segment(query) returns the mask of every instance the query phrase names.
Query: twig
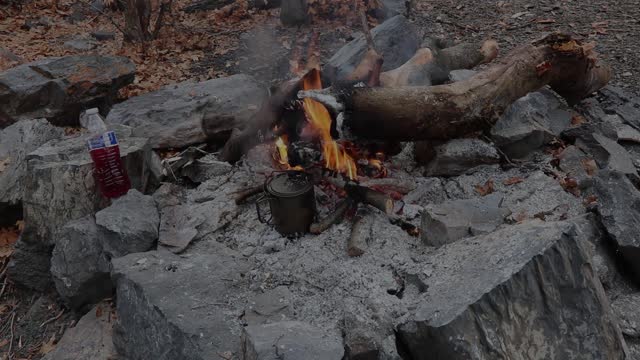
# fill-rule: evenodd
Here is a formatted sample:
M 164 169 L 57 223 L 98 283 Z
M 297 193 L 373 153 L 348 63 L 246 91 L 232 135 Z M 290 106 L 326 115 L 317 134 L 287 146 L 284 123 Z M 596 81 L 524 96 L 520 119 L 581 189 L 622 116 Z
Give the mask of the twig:
M 348 198 L 339 203 L 336 207 L 335 211 L 323 219 L 316 223 L 311 224 L 310 229 L 311 234 L 320 234 L 329 228 L 333 225 L 339 223 L 343 219 L 345 214 L 355 203 L 352 199 Z
M 235 204 L 238 205 L 242 204 L 250 197 L 254 195 L 258 194 L 263 191 L 264 187 L 261 185 L 257 185 L 259 186 L 255 186 L 240 190 L 239 191 L 235 193 Z
M 163 25 L 162 21 L 165 13 L 167 9 L 171 10 L 172 4 L 172 0 L 169 0 L 169 1 L 161 3 L 159 12 L 158 17 L 154 26 L 154 30 L 152 36 L 153 39 L 156 39 L 160 29 Z
M 15 309 L 12 314 L 11 323 L 10 327 L 11 335 L 9 344 L 9 348 L 7 353 L 7 357 L 9 360 L 12 356 L 12 347 L 15 334 L 14 333 L 14 323 L 16 314 Z
M 63 315 L 64 311 L 64 309 L 62 309 L 59 314 L 58 314 L 54 317 L 47 320 L 40 325 L 40 329 L 41 328 L 48 324 L 57 320 Z
M 107 14 L 97 7 L 95 6 L 91 3 L 83 1 L 84 4 L 89 6 L 99 13 L 107 18 L 116 28 L 118 30 L 125 36 L 127 36 L 127 34 L 112 18 L 112 17 Z
M 2 294 L 3 295 L 6 288 L 7 283 L 8 279 L 9 278 L 5 278 L 3 282 L 3 285 L 0 291 L 0 298 L 2 298 Z
M 365 12 L 362 6 L 360 6 L 360 0 L 355 0 L 356 11 L 357 10 L 358 10 L 361 23 L 364 33 L 365 39 L 367 43 L 369 49 L 371 49 L 375 51 L 375 44 L 372 37 Z

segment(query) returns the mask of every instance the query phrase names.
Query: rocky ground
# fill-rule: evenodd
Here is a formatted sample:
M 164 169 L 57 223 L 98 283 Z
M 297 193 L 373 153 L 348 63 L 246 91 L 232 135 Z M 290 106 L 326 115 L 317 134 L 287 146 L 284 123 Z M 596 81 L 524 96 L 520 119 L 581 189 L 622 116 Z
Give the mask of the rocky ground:
M 505 51 L 548 30 L 565 29 L 595 42 L 616 73 L 612 84 L 572 108 L 547 88 L 530 94 L 515 102 L 490 130 L 474 138 L 455 139 L 439 146 L 428 164 L 416 163 L 414 143 L 402 144 L 402 152 L 385 160 L 387 179 L 361 179 L 362 184 L 394 193 L 402 210 L 395 214 L 421 230 L 418 236 L 374 208 L 360 204 L 360 257 L 348 256 L 347 241 L 352 232 L 353 214 L 321 234 L 290 239 L 258 220 L 253 197 L 246 203 L 236 203 L 237 192 L 261 184 L 273 168 L 273 143 L 256 147 L 236 166 L 218 160 L 218 152 L 233 127 L 249 118 L 268 97 L 268 87 L 289 76 L 292 66 L 319 55 L 326 70 L 345 73 L 366 49 L 354 19 L 329 19 L 309 28 L 285 28 L 278 25 L 278 10 L 256 11 L 232 35 L 239 45 L 220 53 L 203 51 L 188 62 L 190 71 L 153 81 L 148 69 L 166 70 L 169 57 L 147 64 L 124 47 L 118 57 L 104 44 L 57 59 L 37 55 L 9 40 L 10 52 L 25 57 L 0 72 L 0 227 L 21 237 L 1 237 L 0 351 L 13 359 L 321 359 L 640 359 L 640 189 L 640 99 L 637 94 L 633 37 L 639 29 L 633 1 L 615 5 L 597 2 L 468 2 L 414 1 L 406 14 L 403 2 L 386 1 L 398 10 L 379 19 L 372 36 L 390 69 L 409 59 L 427 36 L 445 36 L 459 41 L 494 36 Z M 134 188 L 125 196 L 110 202 L 98 193 L 92 174 L 92 164 L 85 148 L 86 132 L 75 122 L 81 109 L 99 106 L 109 126 L 118 133 L 122 157 Z M 338 196 L 330 187 L 316 186 L 316 199 L 321 216 L 331 212 Z M 99 12 L 78 21 L 83 30 L 107 24 Z M 169 170 L 162 161 L 190 158 Z M 465 71 L 451 74 L 452 82 L 470 75 Z M 47 45 L 55 56 L 59 45 L 57 39 Z M 181 82 L 157 89 L 162 84 L 184 79 L 201 80 Z M 133 96 L 122 102 L 123 90 Z

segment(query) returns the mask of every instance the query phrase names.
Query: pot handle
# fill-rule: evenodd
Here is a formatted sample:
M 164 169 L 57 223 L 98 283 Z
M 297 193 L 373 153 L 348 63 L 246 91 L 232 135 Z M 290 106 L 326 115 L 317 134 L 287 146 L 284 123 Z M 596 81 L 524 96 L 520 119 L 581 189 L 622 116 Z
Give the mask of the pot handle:
M 271 221 L 272 219 L 272 215 L 270 211 L 269 212 L 269 218 L 265 220 L 262 213 L 261 208 L 261 203 L 263 203 L 268 202 L 269 198 L 269 196 L 263 194 L 256 202 L 256 209 L 258 217 L 258 220 L 262 223 L 269 224 L 267 225 L 272 225 Z

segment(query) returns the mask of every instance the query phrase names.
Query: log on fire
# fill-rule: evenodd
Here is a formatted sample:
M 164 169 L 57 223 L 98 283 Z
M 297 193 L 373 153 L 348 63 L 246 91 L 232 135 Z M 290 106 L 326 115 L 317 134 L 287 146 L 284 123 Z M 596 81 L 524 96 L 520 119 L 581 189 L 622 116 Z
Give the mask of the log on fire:
M 527 94 L 548 85 L 571 104 L 576 102 L 606 85 L 611 77 L 611 68 L 599 61 L 592 44 L 584 44 L 568 35 L 553 34 L 516 49 L 500 61 L 469 79 L 448 85 L 387 88 L 363 88 L 333 89 L 329 95 L 326 91 L 302 91 L 299 96 L 313 98 L 330 106 L 328 99 L 336 100 L 344 106 L 346 115 L 345 123 L 355 136 L 372 139 L 391 141 L 445 140 L 462 136 L 469 133 L 490 128 L 514 101 Z

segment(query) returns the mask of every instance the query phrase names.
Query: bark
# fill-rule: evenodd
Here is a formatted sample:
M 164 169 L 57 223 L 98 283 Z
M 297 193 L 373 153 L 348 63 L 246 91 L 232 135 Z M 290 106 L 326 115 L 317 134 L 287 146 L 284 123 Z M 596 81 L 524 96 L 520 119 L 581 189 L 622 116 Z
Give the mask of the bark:
M 468 133 L 487 129 L 492 126 L 511 103 L 528 93 L 548 85 L 570 103 L 574 103 L 606 85 L 611 76 L 610 68 L 598 60 L 591 44 L 583 44 L 567 35 L 553 34 L 515 50 L 502 60 L 488 69 L 467 80 L 451 84 L 435 86 L 386 88 L 353 88 L 339 94 L 339 99 L 345 105 L 348 125 L 354 135 L 366 138 L 393 141 L 444 140 L 462 136 Z

